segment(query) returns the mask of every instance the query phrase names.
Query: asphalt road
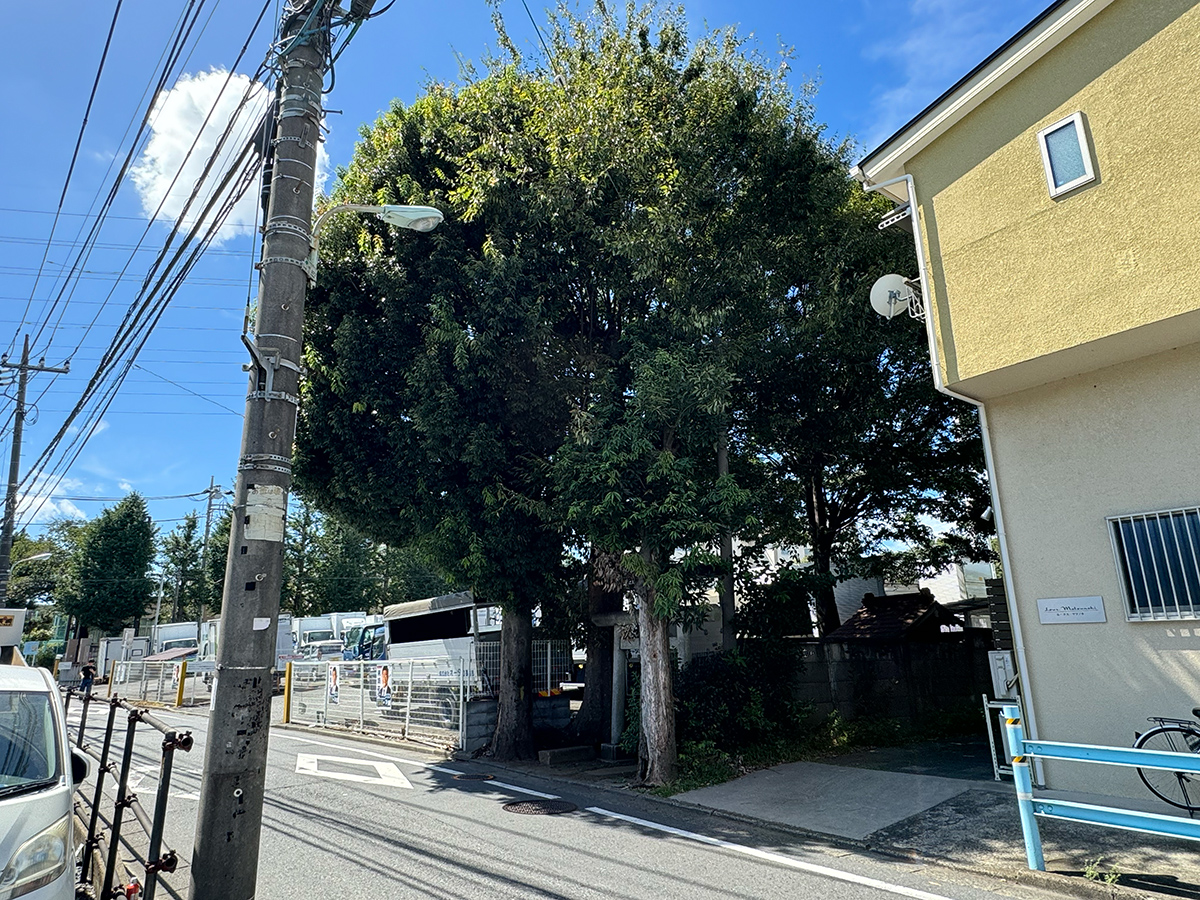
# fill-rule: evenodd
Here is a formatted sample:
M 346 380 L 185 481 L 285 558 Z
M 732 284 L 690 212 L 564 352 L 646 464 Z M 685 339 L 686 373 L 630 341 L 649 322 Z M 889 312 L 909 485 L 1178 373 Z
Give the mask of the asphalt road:
M 298 896 L 363 900 L 537 898 L 573 900 L 765 900 L 771 898 L 878 900 L 894 897 L 935 900 L 1017 897 L 1027 900 L 1054 896 L 1033 887 L 855 852 L 779 830 L 751 826 L 622 791 L 579 786 L 489 767 L 485 762 L 448 761 L 317 731 L 274 730 L 271 736 L 257 900 L 291 900 Z M 195 735 L 195 749 L 176 755 L 165 841 L 186 861 L 191 857 L 207 719 L 204 711 L 163 713 L 161 718 Z M 143 726 L 136 742 L 134 788 L 148 810 L 154 805 L 161 737 Z M 507 803 L 550 799 L 568 801 L 576 810 L 558 815 L 522 814 L 504 810 Z M 188 870 L 183 862 L 158 896 L 187 896 Z M 89 715 L 89 737 L 99 746 L 101 709 Z M 458 777 L 492 775 L 481 782 Z

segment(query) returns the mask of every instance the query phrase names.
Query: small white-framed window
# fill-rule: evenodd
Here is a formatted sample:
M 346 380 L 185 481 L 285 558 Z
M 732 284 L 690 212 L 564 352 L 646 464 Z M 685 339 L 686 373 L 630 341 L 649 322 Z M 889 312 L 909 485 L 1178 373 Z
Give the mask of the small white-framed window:
M 1049 191 L 1051 197 L 1057 197 L 1095 179 L 1090 150 L 1081 112 L 1077 112 L 1039 131 L 1037 135 Z
M 1200 619 L 1200 507 L 1187 507 L 1143 514 L 1107 518 L 1128 620 Z

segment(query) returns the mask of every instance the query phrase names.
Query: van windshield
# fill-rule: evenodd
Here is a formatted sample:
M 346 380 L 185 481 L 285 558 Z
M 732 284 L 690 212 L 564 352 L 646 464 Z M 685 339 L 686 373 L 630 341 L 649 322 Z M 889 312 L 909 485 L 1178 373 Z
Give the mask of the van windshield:
M 57 699 L 46 693 L 36 692 L 6 691 L 0 693 L 0 789 L 57 778 L 60 774 L 60 756 L 54 716 L 50 703 Z

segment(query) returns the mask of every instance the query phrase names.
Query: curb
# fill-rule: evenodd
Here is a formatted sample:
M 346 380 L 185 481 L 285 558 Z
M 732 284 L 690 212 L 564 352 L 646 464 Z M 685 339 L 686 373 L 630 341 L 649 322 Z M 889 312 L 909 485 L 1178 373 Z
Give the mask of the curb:
M 1104 884 L 1069 875 L 1019 868 L 1015 870 L 988 866 L 986 862 L 969 864 L 948 857 L 934 856 L 909 848 L 834 835 L 755 817 L 714 807 L 576 778 L 567 775 L 548 773 L 485 758 L 475 759 L 463 758 L 459 761 L 475 763 L 578 787 L 626 797 L 633 796 L 660 804 L 805 838 L 843 849 L 860 851 L 911 862 L 915 861 L 954 871 L 985 875 L 1003 882 L 1040 888 L 1086 900 L 1154 900 L 1165 895 L 1119 885 Z

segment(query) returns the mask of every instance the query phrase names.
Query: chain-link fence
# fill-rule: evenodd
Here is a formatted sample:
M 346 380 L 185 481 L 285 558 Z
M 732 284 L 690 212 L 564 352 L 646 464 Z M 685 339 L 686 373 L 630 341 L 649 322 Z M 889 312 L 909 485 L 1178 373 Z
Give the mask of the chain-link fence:
M 555 640 L 535 640 L 531 644 L 533 690 L 545 694 L 559 690 L 561 684 L 574 681 L 571 649 L 569 641 Z M 498 697 L 499 675 L 501 666 L 500 641 L 479 641 L 475 646 L 480 675 L 479 683 L 473 686 L 472 697 L 480 699 Z
M 346 662 L 292 662 L 287 709 L 289 722 L 314 726 L 341 727 L 360 731 L 385 733 L 416 741 L 454 748 L 462 745 L 463 708 L 467 687 L 461 660 L 445 658 L 428 658 L 407 660 Z
M 132 702 L 149 703 L 170 706 L 201 706 L 210 704 L 213 664 L 193 661 L 181 662 L 126 661 L 114 663 L 106 694 L 115 695 Z

